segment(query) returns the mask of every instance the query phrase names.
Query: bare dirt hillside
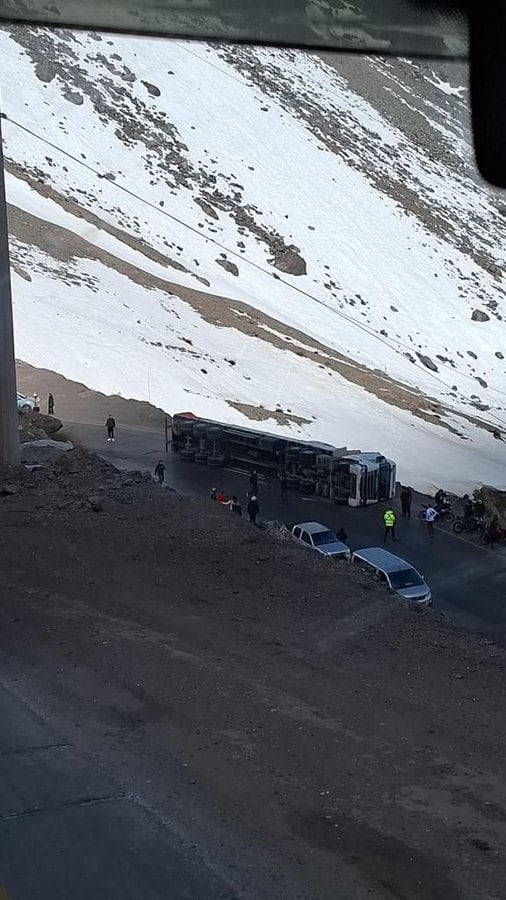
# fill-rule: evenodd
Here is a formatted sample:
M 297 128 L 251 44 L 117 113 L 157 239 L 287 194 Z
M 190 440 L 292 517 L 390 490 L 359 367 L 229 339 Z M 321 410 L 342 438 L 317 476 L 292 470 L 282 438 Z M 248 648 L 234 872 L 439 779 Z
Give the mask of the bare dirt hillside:
M 459 634 L 434 615 L 416 616 L 389 599 L 374 585 L 258 531 L 210 502 L 195 502 L 73 450 L 54 466 L 31 474 L 1 473 L 0 483 L 12 485 L 0 499 L 0 646 L 3 682 L 89 755 L 90 765 L 108 772 L 123 791 L 154 812 L 169 834 L 177 834 L 192 855 L 208 860 L 237 897 L 318 900 L 381 898 L 468 900 L 503 898 L 506 807 L 504 693 L 504 652 L 491 644 Z
M 36 392 L 41 399 L 42 409 L 46 411 L 48 394 L 52 392 L 55 402 L 55 410 L 61 418 L 67 422 L 104 423 L 108 415 L 112 412 L 122 424 L 127 425 L 164 428 L 165 413 L 148 402 L 124 398 L 119 395 L 106 395 L 98 391 L 94 391 L 85 386 L 48 369 L 38 368 L 17 360 L 16 369 L 18 389 L 31 397 Z

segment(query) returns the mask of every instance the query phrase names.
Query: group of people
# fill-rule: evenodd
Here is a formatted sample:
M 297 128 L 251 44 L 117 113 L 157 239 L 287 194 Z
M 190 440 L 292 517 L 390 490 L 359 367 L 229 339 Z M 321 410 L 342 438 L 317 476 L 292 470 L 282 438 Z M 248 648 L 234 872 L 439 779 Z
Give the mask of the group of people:
M 443 489 L 439 489 L 435 494 L 433 503 L 426 508 L 424 518 L 427 525 L 427 537 L 434 537 L 434 523 L 440 514 L 451 506 L 448 495 Z M 482 499 L 473 500 L 467 494 L 463 496 L 464 512 L 464 520 L 473 518 L 482 520 L 483 528 L 485 528 L 485 520 L 486 510 Z M 484 532 L 485 542 L 491 547 L 505 536 L 505 531 L 501 526 L 498 516 L 494 516 L 489 523 Z M 384 543 L 389 537 L 395 542 L 396 512 L 389 506 L 383 514 L 384 534 Z M 411 488 L 407 486 L 401 486 L 400 497 L 402 516 L 407 519 L 411 519 L 411 509 L 413 497 Z
M 434 537 L 434 523 L 438 516 L 438 510 L 447 504 L 446 494 L 444 498 L 440 497 L 444 492 L 438 492 L 435 497 L 434 505 L 430 504 L 425 511 L 425 521 L 427 525 L 427 534 L 430 538 Z M 384 529 L 384 543 L 390 537 L 394 542 L 396 539 L 395 532 L 397 519 L 395 511 L 389 506 L 384 513 L 383 517 Z M 411 520 L 411 508 L 413 500 L 412 488 L 402 485 L 400 495 L 402 517 Z
M 55 402 L 53 394 L 51 392 L 48 394 L 47 405 L 47 411 L 48 415 L 54 415 Z M 39 396 L 36 392 L 33 395 L 33 404 L 34 402 L 33 411 L 39 413 L 41 410 L 41 401 Z
M 213 488 L 210 494 L 211 500 L 229 508 L 232 512 L 242 517 L 242 506 L 236 495 L 233 495 L 231 499 L 227 499 L 223 489 L 218 490 Z M 256 521 L 260 510 L 258 500 L 255 493 L 251 491 L 248 494 L 247 514 L 248 513 L 250 524 L 256 525 Z

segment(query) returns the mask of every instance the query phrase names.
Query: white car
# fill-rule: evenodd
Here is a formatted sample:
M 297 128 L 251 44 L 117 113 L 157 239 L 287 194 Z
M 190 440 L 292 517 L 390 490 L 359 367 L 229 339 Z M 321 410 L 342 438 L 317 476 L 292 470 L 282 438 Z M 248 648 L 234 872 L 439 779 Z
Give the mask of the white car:
M 33 398 L 31 398 L 18 392 L 17 395 L 17 407 L 19 411 L 25 412 L 29 412 L 33 410 L 35 404 Z
M 397 594 L 404 600 L 417 606 L 432 606 L 433 601 L 431 591 L 421 574 L 409 563 L 381 547 L 371 547 L 354 551 L 352 558 L 352 563 L 357 563 L 373 572 L 380 581 L 386 584 L 389 591 Z
M 330 530 L 327 526 L 317 522 L 303 522 L 292 527 L 292 538 L 325 556 L 329 557 L 350 559 L 351 553 L 350 549 L 347 545 L 338 539 L 334 532 Z

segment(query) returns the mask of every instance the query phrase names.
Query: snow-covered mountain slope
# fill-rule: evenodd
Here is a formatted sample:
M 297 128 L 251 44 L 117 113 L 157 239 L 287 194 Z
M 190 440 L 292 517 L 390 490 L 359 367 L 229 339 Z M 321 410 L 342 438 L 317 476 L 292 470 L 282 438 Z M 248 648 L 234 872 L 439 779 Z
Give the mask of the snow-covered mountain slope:
M 426 64 L 311 55 L 304 53 L 18 28 L 0 31 L 2 99 L 18 356 L 104 391 L 150 400 L 171 412 L 185 408 L 220 420 L 265 422 L 263 427 L 352 447 L 379 448 L 397 460 L 401 478 L 422 489 L 440 483 L 460 491 L 482 481 L 506 488 L 503 471 L 506 385 L 504 201 L 474 176 L 467 126 L 466 91 L 459 69 L 436 70 Z

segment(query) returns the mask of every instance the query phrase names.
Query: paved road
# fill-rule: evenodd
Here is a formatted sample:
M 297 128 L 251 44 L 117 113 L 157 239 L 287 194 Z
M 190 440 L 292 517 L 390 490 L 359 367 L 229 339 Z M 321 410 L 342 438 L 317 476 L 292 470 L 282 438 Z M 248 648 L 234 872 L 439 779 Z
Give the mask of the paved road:
M 408 523 L 398 518 L 398 532 L 395 550 L 418 568 L 430 584 L 436 608 L 445 612 L 459 625 L 476 631 L 491 639 L 506 642 L 506 551 L 500 548 L 493 551 L 479 545 L 473 536 L 457 536 L 446 526 L 437 527 L 434 540 L 428 539 L 424 526 L 417 521 L 414 507 L 415 518 Z M 288 524 L 306 520 L 321 521 L 336 529 L 342 525 L 349 535 L 350 546 L 354 549 L 382 542 L 382 506 L 354 509 L 336 506 L 315 498 L 304 498 L 296 493 L 289 494 L 289 503 L 281 504 L 277 483 L 261 483 L 259 487 L 261 518 L 281 520 Z M 158 459 L 165 457 L 164 435 L 157 430 L 140 428 L 117 428 L 116 443 L 107 445 L 103 426 L 76 424 L 73 430 L 88 447 L 100 453 L 119 468 L 153 469 Z M 241 500 L 245 499 L 248 482 L 246 475 L 233 471 L 212 472 L 191 463 L 185 464 L 169 452 L 167 459 L 167 482 L 181 492 L 203 496 L 210 491 L 211 487 L 223 488 L 229 497 L 235 493 Z
M 78 749 L 75 730 L 57 734 L 47 720 L 24 704 L 13 692 L 0 683 L 0 715 L 2 723 L 0 738 L 0 897 L 15 900 L 88 900 L 99 897 L 103 900 L 155 900 L 165 897 L 175 900 L 193 900 L 206 897 L 210 900 L 232 900 L 234 893 L 218 881 L 195 855 L 183 850 L 169 830 L 153 815 L 96 768 L 88 757 Z

